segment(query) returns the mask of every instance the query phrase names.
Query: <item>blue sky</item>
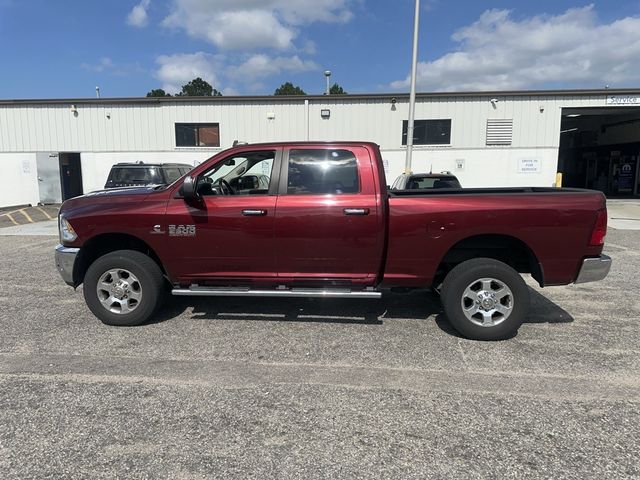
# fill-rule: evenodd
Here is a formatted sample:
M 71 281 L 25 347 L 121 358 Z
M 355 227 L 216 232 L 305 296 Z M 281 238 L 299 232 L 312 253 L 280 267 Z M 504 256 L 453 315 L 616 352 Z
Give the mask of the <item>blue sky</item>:
M 94 0 L 0 0 L 0 98 L 43 98 L 92 97 L 98 84 L 104 97 L 143 96 L 152 88 L 161 87 L 174 92 L 194 76 L 202 76 L 225 94 L 269 94 L 284 81 L 291 81 L 310 93 L 322 93 L 324 86 L 323 70 L 333 70 L 333 79 L 351 93 L 407 91 L 414 0 L 116 0 L 109 2 Z M 640 87 L 640 0 L 612 0 L 589 3 L 564 0 L 515 1 L 422 0 L 418 85 L 421 91 L 549 88 Z

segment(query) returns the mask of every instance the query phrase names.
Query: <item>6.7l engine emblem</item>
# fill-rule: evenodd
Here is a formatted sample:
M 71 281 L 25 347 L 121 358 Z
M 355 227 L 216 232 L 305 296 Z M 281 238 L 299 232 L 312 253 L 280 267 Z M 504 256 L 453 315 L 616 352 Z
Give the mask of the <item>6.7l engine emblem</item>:
M 196 235 L 196 225 L 168 225 L 169 236 L 191 237 Z

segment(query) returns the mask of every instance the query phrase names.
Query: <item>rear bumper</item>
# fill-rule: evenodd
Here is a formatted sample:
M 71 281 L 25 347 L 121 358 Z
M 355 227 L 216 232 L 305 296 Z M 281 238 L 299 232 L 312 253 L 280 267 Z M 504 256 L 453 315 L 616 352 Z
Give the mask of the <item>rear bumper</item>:
M 575 284 L 599 281 L 605 278 L 609 272 L 612 262 L 611 258 L 606 255 L 600 255 L 599 257 L 593 258 L 587 258 L 583 260 L 581 268 L 575 282 Z
M 74 266 L 77 255 L 80 249 L 78 248 L 72 248 L 61 245 L 57 245 L 55 249 L 55 259 L 56 267 L 62 278 L 68 285 L 75 286 L 73 276 Z

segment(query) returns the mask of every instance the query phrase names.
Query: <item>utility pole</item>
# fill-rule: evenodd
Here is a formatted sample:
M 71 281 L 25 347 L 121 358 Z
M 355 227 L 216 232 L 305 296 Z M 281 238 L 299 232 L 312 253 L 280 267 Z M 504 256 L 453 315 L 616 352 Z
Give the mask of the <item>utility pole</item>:
M 419 19 L 420 9 L 420 0 L 415 0 L 414 32 L 413 39 L 413 48 L 410 87 L 409 112 L 407 131 L 405 173 L 407 175 L 411 174 L 413 142 L 415 111 L 416 81 L 418 44 Z

